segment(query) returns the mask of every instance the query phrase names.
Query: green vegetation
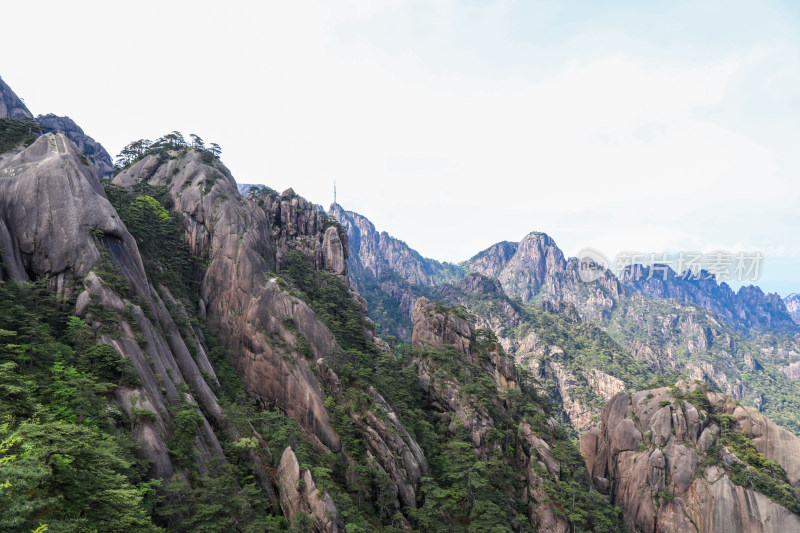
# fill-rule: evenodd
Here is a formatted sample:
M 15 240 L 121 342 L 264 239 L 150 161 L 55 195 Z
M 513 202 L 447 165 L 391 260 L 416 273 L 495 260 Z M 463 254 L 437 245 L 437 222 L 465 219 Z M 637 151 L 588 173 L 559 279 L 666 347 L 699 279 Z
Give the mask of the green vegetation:
M 9 118 L 0 118 L 0 153 L 4 153 L 13 149 L 20 145 L 27 146 L 33 143 L 42 132 L 41 127 L 33 119 L 20 120 Z
M 543 367 L 556 362 L 566 371 L 575 376 L 577 383 L 570 391 L 570 399 L 580 402 L 598 416 L 605 402 L 590 387 L 587 377 L 593 368 L 622 380 L 628 389 L 642 389 L 652 378 L 652 372 L 643 362 L 634 358 L 602 329 L 590 322 L 574 322 L 567 316 L 549 312 L 532 305 L 523 305 L 519 300 L 512 300 L 503 295 L 493 294 L 482 294 L 473 296 L 461 296 L 461 301 L 468 312 L 499 325 L 499 334 L 514 342 L 522 341 L 534 333 L 542 347 L 557 347 L 561 350 L 539 356 L 539 365 Z M 547 390 L 551 400 L 560 406 L 564 400 L 550 380 L 544 380 L 540 385 Z M 509 314 L 509 306 L 516 317 L 513 321 Z M 556 409 L 556 416 L 560 416 L 562 409 Z M 573 430 L 572 437 L 577 435 Z
M 488 361 L 488 351 L 499 349 L 494 335 L 489 330 L 479 330 L 476 334 L 477 353 L 472 361 L 462 354 L 449 347 L 437 350 L 412 351 L 414 359 L 427 361 L 433 371 L 432 380 L 459 383 L 460 401 L 487 409 L 495 424 L 480 447 L 490 453 L 488 459 L 480 460 L 473 450 L 471 441 L 464 431 L 452 436 L 449 429 L 449 422 L 432 416 L 430 406 L 425 410 L 427 426 L 435 430 L 434 438 L 428 438 L 424 446 L 431 474 L 425 485 L 426 501 L 416 515 L 423 530 L 432 531 L 510 531 L 513 524 L 521 525 L 526 522 L 527 506 L 517 498 L 524 489 L 524 483 L 513 473 L 518 466 L 512 459 L 520 446 L 519 423 L 526 421 L 533 431 L 547 442 L 553 456 L 560 464 L 561 476 L 555 478 L 538 465 L 536 454 L 532 459 L 534 468 L 549 502 L 571 525 L 574 531 L 617 531 L 619 510 L 614 508 L 598 493 L 592 490 L 581 456 L 564 428 L 550 425 L 549 420 L 553 413 L 553 405 L 545 398 L 538 395 L 532 381 L 522 373 L 521 390 L 505 390 L 501 395 L 494 382 L 481 367 L 480 361 Z
M 735 462 L 727 469 L 728 475 L 733 483 L 762 493 L 778 504 L 800 516 L 800 491 L 791 485 L 786 473 L 779 463 L 768 459 L 756 449 L 748 435 L 734 428 L 734 421 L 732 415 L 712 415 L 712 419 L 720 428 L 719 443 L 732 452 L 741 462 Z M 706 455 L 706 464 L 713 465 L 719 465 L 723 464 L 721 452 L 722 448 L 718 445 L 710 447 Z
M 147 465 L 135 458 L 133 445 L 119 410 L 109 404 L 109 394 L 120 384 L 130 380 L 132 376 L 124 360 L 107 345 L 98 345 L 91 328 L 83 321 L 68 315 L 73 303 L 61 300 L 49 291 L 44 282 L 30 283 L 3 282 L 0 286 L 0 367 L 0 529 L 4 531 L 31 531 L 44 524 L 52 531 L 158 531 L 151 518 L 157 484 L 146 480 Z
M 618 512 L 597 493 L 592 491 L 582 458 L 564 430 L 551 428 L 547 421 L 553 413 L 552 403 L 537 394 L 530 380 L 526 380 L 522 391 L 506 390 L 502 399 L 496 386 L 480 365 L 489 360 L 488 352 L 499 347 L 492 331 L 480 330 L 475 333 L 475 344 L 480 351 L 474 363 L 449 346 L 436 350 L 413 350 L 406 344 L 398 345 L 393 353 L 382 352 L 364 337 L 363 313 L 344 283 L 337 277 L 314 270 L 302 253 L 287 253 L 287 266 L 280 273 L 288 287 L 310 304 L 319 318 L 333 331 L 344 352 L 331 363 L 343 385 L 343 397 L 336 400 L 329 396 L 325 403 L 342 440 L 344 452 L 311 461 L 314 475 L 322 474 L 330 483 L 327 487 L 341 513 L 345 508 L 350 527 L 389 531 L 397 523 L 385 502 L 387 478 L 367 460 L 366 445 L 359 414 L 370 410 L 383 418 L 385 409 L 365 391 L 374 386 L 423 449 L 429 467 L 429 476 L 424 479 L 419 509 L 409 513 L 413 519 L 412 526 L 421 531 L 508 531 L 527 522 L 527 506 L 519 497 L 523 489 L 512 459 L 519 444 L 518 424 L 525 419 L 537 434 L 546 438 L 556 458 L 562 465 L 562 477 L 557 481 L 545 471 L 540 473 L 547 496 L 577 531 L 613 531 L 618 524 Z M 434 370 L 433 380 L 455 380 L 466 400 L 486 408 L 496 422 L 485 448 L 500 451 L 484 461 L 477 456 L 465 432 L 451 433 L 448 420 L 438 417 L 421 391 L 417 365 L 420 360 L 428 361 Z M 463 308 L 440 305 L 437 309 L 469 317 Z M 358 490 L 353 490 L 353 477 L 361 480 Z M 320 459 L 328 470 L 318 470 Z
M 127 228 L 136 241 L 149 280 L 155 284 L 161 284 L 169 288 L 174 295 L 188 303 L 187 308 L 192 309 L 197 299 L 197 280 L 195 273 L 200 261 L 191 253 L 190 247 L 184 238 L 184 231 L 181 218 L 164 207 L 168 200 L 168 194 L 165 188 L 152 186 L 142 183 L 129 192 L 106 181 L 103 185 L 107 196 Z M 110 257 L 106 262 L 101 261 L 101 266 L 111 263 Z M 120 271 L 116 279 L 125 280 Z M 113 271 L 112 267 L 105 267 L 105 271 Z M 103 280 L 108 282 L 104 275 Z
M 189 149 L 200 152 L 203 163 L 210 165 L 221 156 L 221 147 L 217 144 L 211 142 L 209 150 L 205 147 L 205 143 L 200 137 L 194 134 L 189 135 L 192 140 L 191 144 L 187 143 L 180 131 L 173 131 L 153 141 L 146 139 L 141 139 L 128 143 L 115 158 L 115 175 L 136 162 L 148 155 L 152 155 L 165 158 L 170 156 L 170 152 L 177 150 L 181 151 Z
M 286 254 L 286 265 L 278 274 L 291 283 L 295 295 L 307 302 L 313 309 L 318 319 L 325 324 L 343 348 L 364 349 L 368 346 L 364 333 L 365 322 L 361 306 L 352 296 L 348 287 L 341 279 L 330 273 L 315 270 L 306 256 L 301 251 L 291 251 Z
M 408 315 L 401 311 L 401 302 L 392 294 L 410 293 L 425 294 L 424 289 L 417 287 L 413 287 L 396 273 L 392 271 L 378 278 L 366 281 L 359 291 L 368 303 L 368 316 L 375 322 L 378 334 L 384 338 L 392 337 L 405 341 L 410 341 L 413 328 L 412 322 Z

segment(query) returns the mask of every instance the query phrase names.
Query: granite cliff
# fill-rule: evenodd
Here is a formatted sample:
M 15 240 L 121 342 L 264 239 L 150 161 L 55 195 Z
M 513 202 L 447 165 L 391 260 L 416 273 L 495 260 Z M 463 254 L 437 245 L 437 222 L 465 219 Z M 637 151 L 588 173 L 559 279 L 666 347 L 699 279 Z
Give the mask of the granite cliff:
M 4 81 L 0 77 L 0 118 L 28 119 L 32 119 L 33 116 L 22 101 Z
M 800 294 L 793 293 L 784 298 L 784 303 L 786 307 L 788 312 L 792 315 L 796 322 L 800 323 Z
M 712 532 L 769 532 L 792 531 L 800 528 L 800 494 L 798 487 L 800 440 L 753 409 L 739 405 L 724 395 L 710 391 L 696 384 L 690 385 L 681 382 L 672 388 L 659 388 L 615 395 L 603 408 L 601 425 L 585 434 L 581 441 L 581 449 L 595 485 L 622 509 L 626 524 L 632 530 L 649 533 L 683 531 Z
M 181 304 L 175 301 L 167 287 L 155 287 L 148 281 L 136 243 L 105 196 L 103 189 L 92 168 L 85 163 L 77 146 L 64 135 L 51 133 L 39 137 L 31 146 L 0 155 L 0 200 L 3 206 L 0 221 L 0 246 L 3 266 L 0 278 L 22 282 L 37 279 L 47 279 L 52 290 L 74 300 L 76 316 L 84 317 L 97 333 L 99 341 L 109 345 L 132 363 L 141 382 L 139 387 L 119 387 L 114 394 L 119 407 L 132 421 L 132 433 L 145 457 L 152 462 L 151 476 L 168 479 L 176 472 L 166 444 L 172 422 L 170 407 L 186 401 L 194 405 L 198 415 L 197 434 L 198 468 L 208 471 L 207 463 L 223 456 L 221 446 L 208 421 L 224 425 L 225 417 L 215 395 L 201 374 L 201 369 L 215 379 L 198 330 L 178 327 L 173 317 L 181 312 Z M 107 283 L 121 272 L 126 282 L 125 290 L 115 290 Z M 134 409 L 145 409 L 153 415 L 147 417 L 135 417 Z M 196 357 L 190 355 L 187 343 L 198 345 Z M 191 390 L 190 394 L 179 391 L 186 384 Z

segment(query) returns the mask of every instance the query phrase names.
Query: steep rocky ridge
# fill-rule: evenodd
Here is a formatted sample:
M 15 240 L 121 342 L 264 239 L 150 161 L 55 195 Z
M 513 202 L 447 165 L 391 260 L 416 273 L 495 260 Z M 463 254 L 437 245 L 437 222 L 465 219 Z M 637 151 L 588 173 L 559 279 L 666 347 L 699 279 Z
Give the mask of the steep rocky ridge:
M 379 232 L 367 218 L 354 212 L 345 210 L 338 204 L 331 204 L 328 213 L 346 229 L 349 239 L 351 254 L 348 260 L 348 278 L 369 303 L 369 316 L 382 327 L 386 335 L 391 335 L 404 340 L 409 340 L 412 332 L 412 317 L 415 301 L 426 293 L 426 288 L 448 281 L 460 279 L 466 273 L 462 267 L 425 258 L 405 243 L 383 232 Z
M 800 433 L 800 421 L 794 414 L 799 407 L 800 390 L 791 370 L 791 365 L 800 358 L 800 335 L 753 331 L 745 335 L 730 327 L 718 316 L 697 305 L 673 300 L 655 300 L 637 295 L 630 297 L 618 305 L 607 322 L 606 331 L 630 350 L 635 357 L 648 365 L 652 371 L 669 376 L 679 374 L 704 381 L 734 398 L 758 409 L 795 433 Z
M 0 77 L 0 118 L 28 119 L 32 119 L 33 116 L 22 101 L 4 81 Z
M 132 433 L 146 458 L 152 461 L 151 476 L 168 479 L 175 471 L 166 443 L 172 422 L 170 407 L 186 402 L 199 406 L 196 447 L 200 471 L 207 471 L 210 462 L 224 458 L 220 444 L 207 418 L 220 428 L 226 421 L 215 395 L 201 375 L 201 367 L 214 379 L 214 373 L 202 348 L 193 359 L 186 342 L 202 347 L 204 343 L 196 331 L 179 327 L 172 318 L 178 304 L 172 299 L 168 288 L 152 286 L 147 279 L 135 241 L 110 205 L 97 178 L 83 161 L 78 147 L 62 134 L 46 134 L 26 149 L 19 149 L 0 156 L 0 250 L 3 266 L 0 278 L 18 281 L 47 278 L 52 289 L 75 300 L 75 312 L 93 326 L 101 341 L 111 346 L 134 366 L 141 382 L 139 387 L 119 387 L 116 392 L 119 407 L 131 419 Z M 119 268 L 129 287 L 123 292 L 114 291 L 106 281 Z M 134 409 L 147 409 L 152 417 L 137 417 L 132 414 Z M 190 392 L 180 391 L 187 385 Z
M 630 529 L 643 532 L 690 531 L 706 532 L 727 531 L 767 532 L 790 531 L 800 528 L 800 494 L 797 490 L 798 482 L 800 439 L 779 427 L 751 408 L 740 406 L 724 395 L 679 382 L 673 389 L 661 388 L 617 395 L 603 407 L 601 426 L 583 435 L 581 449 L 596 486 L 608 494 L 612 502 L 622 508 L 624 519 Z
M 463 277 L 463 269 L 459 266 L 430 259 L 424 258 L 405 243 L 383 232 L 378 232 L 370 221 L 357 213 L 346 211 L 338 204 L 332 204 L 328 212 L 348 231 L 352 256 L 350 267 L 356 281 L 379 278 L 390 272 L 395 272 L 411 284 L 429 286 Z
M 35 120 L 44 130 L 63 134 L 77 145 L 81 152 L 92 161 L 94 167 L 95 175 L 100 178 L 109 178 L 113 171 L 113 163 L 111 157 L 102 145 L 89 136 L 72 120 L 68 117 L 61 117 L 51 114 L 37 116 Z M 0 77 L 0 118 L 33 119 L 34 117 L 22 101 Z
M 100 179 L 110 178 L 113 173 L 113 162 L 111 157 L 102 145 L 91 137 L 85 134 L 83 130 L 69 117 L 62 117 L 51 114 L 37 116 L 36 121 L 47 131 L 53 131 L 63 134 L 75 143 L 85 156 L 92 162 L 95 175 Z
M 798 330 L 783 300 L 775 293 L 766 294 L 757 286 L 743 286 L 735 293 L 726 282 L 717 282 L 714 276 L 705 270 L 701 270 L 695 279 L 677 273 L 668 266 L 662 265 L 653 267 L 628 267 L 622 273 L 622 281 L 631 293 L 637 293 L 652 299 L 665 300 L 675 300 L 695 304 L 716 314 L 730 326 L 743 331 L 754 329 L 787 330 L 794 332 Z
M 548 334 L 541 326 L 536 333 L 522 323 L 543 321 L 531 318 L 530 304 L 561 315 L 570 322 L 589 321 L 606 330 L 618 344 L 616 352 L 627 351 L 656 374 L 671 380 L 680 373 L 709 382 L 728 394 L 760 409 L 794 431 L 800 431 L 797 421 L 789 413 L 797 395 L 793 381 L 800 373 L 798 330 L 779 296 L 765 294 L 756 287 L 742 287 L 737 293 L 705 272 L 696 280 L 684 279 L 665 267 L 666 280 L 661 280 L 661 270 L 651 277 L 649 268 L 627 269 L 621 281 L 609 271 L 588 284 L 578 275 L 578 259 L 566 259 L 553 240 L 545 234 L 533 232 L 518 243 L 500 242 L 465 262 L 466 269 L 496 280 L 498 285 L 490 287 L 485 280 L 469 276 L 462 281 L 439 284 L 433 289 L 410 284 L 398 269 L 379 283 L 370 284 L 368 300 L 378 309 L 394 306 L 405 316 L 418 296 L 437 297 L 455 304 L 465 305 L 482 326 L 493 330 L 509 353 L 528 362 L 532 371 L 554 385 L 553 399 L 562 402 L 572 423 L 585 430 L 599 414 L 604 398 L 591 385 L 582 371 L 572 372 L 562 359 L 573 360 L 577 351 L 564 348 L 564 342 L 541 343 Z M 633 376 L 649 372 L 639 363 L 631 373 L 623 364 L 612 370 L 603 360 L 589 355 L 594 369 L 631 386 Z M 391 313 L 372 313 L 379 327 L 396 323 Z M 374 227 L 361 217 L 359 225 L 374 233 Z M 523 306 L 502 299 L 501 293 L 520 300 Z M 350 276 L 364 284 L 363 279 L 351 269 Z M 585 328 L 589 326 L 565 325 L 566 330 Z M 351 235 L 361 230 L 348 225 Z M 476 290 L 487 293 L 477 298 Z
M 224 345 L 236 354 L 234 362 L 249 393 L 264 405 L 274 403 L 299 421 L 319 445 L 336 452 L 340 447 L 340 440 L 330 423 L 330 417 L 324 407 L 322 390 L 305 361 L 300 345 L 307 341 L 315 359 L 327 357 L 340 349 L 332 335 L 315 317 L 313 311 L 302 301 L 284 292 L 270 273 L 279 269 L 287 251 L 292 248 L 302 249 L 319 267 L 336 261 L 325 254 L 322 212 L 289 190 L 280 198 L 266 198 L 263 206 L 241 197 L 228 170 L 218 162 L 212 166 L 203 164 L 200 152 L 188 150 L 165 158 L 149 155 L 118 174 L 112 183 L 129 189 L 141 183 L 166 188 L 173 202 L 173 209 L 183 216 L 188 241 L 194 254 L 209 260 L 200 287 L 200 305 Z M 272 337 L 282 340 L 288 350 L 272 341 Z
M 356 480 L 365 475 L 361 461 L 367 461 L 367 471 L 386 478 L 381 501 L 395 514 L 418 505 L 421 478 L 427 474 L 424 454 L 392 408 L 376 389 L 366 386 L 364 393 L 373 410 L 355 406 L 351 394 L 355 394 L 362 405 L 365 397 L 357 390 L 344 387 L 332 366 L 348 360 L 350 356 L 316 314 L 301 286 L 314 291 L 346 286 L 348 235 L 318 207 L 289 190 L 279 195 L 267 187 L 250 191 L 242 198 L 229 171 L 218 161 L 206 165 L 197 151 L 184 149 L 165 156 L 148 155 L 117 174 L 113 183 L 130 191 L 145 186 L 165 191 L 171 208 L 182 217 L 186 237 L 194 254 L 205 261 L 201 282 L 199 308 L 227 350 L 249 394 L 262 408 L 277 407 L 295 418 L 319 454 L 334 456 L 348 482 L 336 498 L 347 503 L 349 491 L 360 492 Z M 317 531 L 338 531 L 341 526 L 326 495 L 299 491 L 287 481 L 276 482 L 283 512 L 292 521 L 299 510 L 311 514 Z M 373 325 L 364 316 L 366 303 L 352 288 L 337 306 L 355 306 L 359 312 L 346 323 L 360 350 L 379 352 L 381 341 L 373 336 Z M 308 470 L 298 471 L 289 448 L 279 465 L 279 479 L 311 476 Z M 345 443 L 333 425 L 335 412 L 338 426 L 348 428 Z M 353 332 L 350 321 L 361 320 L 362 328 Z M 352 431 L 361 435 L 364 440 L 351 438 Z M 373 411 L 383 413 L 383 418 L 374 416 Z M 301 277 L 292 281 L 291 272 Z
M 584 319 L 601 320 L 625 294 L 623 287 L 609 271 L 591 283 L 582 282 L 578 274 L 578 261 L 574 258 L 567 259 L 551 237 L 541 232 L 532 232 L 518 243 L 501 242 L 477 254 L 464 264 L 469 271 L 498 279 L 507 295 L 513 298 L 520 298 L 523 303 L 533 302 L 542 305 L 567 303 L 574 307 Z

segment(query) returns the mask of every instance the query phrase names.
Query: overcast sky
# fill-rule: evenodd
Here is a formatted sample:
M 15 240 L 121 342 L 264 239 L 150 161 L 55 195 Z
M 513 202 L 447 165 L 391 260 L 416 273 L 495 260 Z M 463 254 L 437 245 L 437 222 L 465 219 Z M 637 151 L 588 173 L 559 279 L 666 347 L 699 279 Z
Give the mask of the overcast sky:
M 765 259 L 760 286 L 783 295 L 800 290 L 800 2 L 756 2 L 436 1 L 247 2 L 38 2 L 4 4 L 0 46 L 0 74 L 34 112 L 69 115 L 113 154 L 132 139 L 157 137 L 174 128 L 222 145 L 224 160 L 240 183 L 264 183 L 280 191 L 289 187 L 314 202 L 330 205 L 336 179 L 339 203 L 370 218 L 378 228 L 402 239 L 425 256 L 458 262 L 501 240 L 518 240 L 533 229 L 550 234 L 568 255 L 590 245 L 610 256 L 624 250 L 663 252 L 726 250 L 763 252 Z

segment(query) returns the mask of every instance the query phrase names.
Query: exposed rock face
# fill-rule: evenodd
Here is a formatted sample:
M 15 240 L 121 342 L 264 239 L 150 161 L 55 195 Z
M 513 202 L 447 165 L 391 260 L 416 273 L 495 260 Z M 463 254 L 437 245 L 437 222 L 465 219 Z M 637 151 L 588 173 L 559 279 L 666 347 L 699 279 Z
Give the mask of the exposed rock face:
M 106 312 L 119 317 L 119 327 L 111 333 L 103 333 L 100 338 L 132 363 L 142 384 L 135 388 L 121 387 L 115 392 L 120 409 L 130 417 L 133 408 L 149 409 L 153 418 L 133 417 L 132 432 L 146 458 L 152 461 L 150 475 L 157 478 L 170 478 L 175 471 L 165 443 L 173 420 L 167 407 L 184 400 L 202 406 L 197 443 L 199 471 L 208 471 L 208 462 L 225 457 L 206 416 L 219 426 L 225 427 L 224 416 L 215 396 L 202 376 L 200 368 L 216 379 L 209 363 L 201 336 L 191 328 L 180 329 L 172 318 L 183 311 L 164 286 L 156 290 L 147 280 L 136 244 L 106 198 L 97 178 L 83 161 L 78 147 L 62 134 L 45 134 L 26 149 L 18 149 L 0 156 L 0 255 L 3 265 L 0 278 L 22 281 L 47 277 L 52 289 L 64 295 L 77 295 L 76 312 L 98 331 L 104 320 L 88 305 L 93 302 Z M 126 294 L 118 294 L 102 281 L 108 268 L 119 268 L 130 287 Z M 147 317 L 140 306 L 130 302 L 134 295 L 147 304 L 152 318 Z M 186 345 L 189 340 L 199 348 L 193 358 Z M 185 382 L 192 394 L 180 393 L 178 387 Z M 101 253 L 107 254 L 109 265 L 102 265 Z M 139 335 L 147 341 L 141 347 L 137 341 Z M 131 313 L 127 318 L 121 314 L 127 310 Z
M 357 286 L 361 280 L 380 278 L 391 272 L 396 273 L 411 284 L 434 285 L 444 281 L 460 279 L 464 274 L 463 269 L 459 266 L 424 258 L 417 252 L 401 241 L 392 237 L 385 232 L 378 232 L 370 221 L 357 213 L 346 211 L 338 204 L 332 204 L 328 212 L 345 227 L 350 238 L 350 249 L 352 254 L 350 264 L 353 279 Z
M 706 399 L 709 410 L 676 398 L 667 387 L 633 393 L 618 393 L 603 408 L 601 426 L 586 433 L 581 441 L 581 450 L 596 486 L 607 493 L 614 504 L 622 508 L 625 522 L 632 530 L 650 533 L 673 531 L 715 532 L 719 531 L 764 532 L 792 531 L 800 528 L 800 517 L 755 490 L 733 484 L 729 470 L 740 461 L 720 439 L 720 429 L 712 416 L 731 415 L 734 421 L 733 430 L 748 436 L 757 450 L 783 467 L 789 481 L 797 488 L 800 440 L 750 408 L 738 406 L 726 396 L 711 392 L 691 395 Z M 694 390 L 679 382 L 678 386 L 684 395 Z
M 531 315 L 545 315 L 544 311 L 526 309 L 509 299 L 505 294 L 498 280 L 472 273 L 456 283 L 441 285 L 434 294 L 453 305 L 462 305 L 475 314 L 477 326 L 493 330 L 505 352 L 513 356 L 517 366 L 529 370 L 532 376 L 552 386 L 544 388 L 541 392 L 550 395 L 553 401 L 560 403 L 573 426 L 580 431 L 584 431 L 595 425 L 599 419 L 597 400 L 604 401 L 626 388 L 624 381 L 597 368 L 587 368 L 573 373 L 564 362 L 570 359 L 559 345 L 547 343 L 542 337 L 552 338 L 552 328 L 543 329 L 535 324 L 544 319 Z M 552 304 L 555 312 L 570 323 L 569 327 L 581 331 L 581 322 L 570 305 L 562 301 L 562 305 Z M 576 389 L 585 391 L 588 387 L 588 393 L 575 394 Z M 556 320 L 554 316 L 544 320 Z
M 52 114 L 36 116 L 36 121 L 43 127 L 44 131 L 50 131 L 64 134 L 77 145 L 81 152 L 92 161 L 94 167 L 95 175 L 100 178 L 110 177 L 113 171 L 113 163 L 110 156 L 101 144 L 85 134 L 81 128 L 68 117 L 59 117 Z M 0 118 L 33 119 L 33 116 L 24 104 L 4 81 L 0 78 Z
M 347 249 L 342 243 L 342 239 L 337 227 L 328 227 L 325 231 L 322 246 L 322 253 L 325 269 L 342 276 L 346 275 L 347 269 Z
M 604 401 L 608 401 L 617 394 L 625 390 L 625 385 L 623 381 L 615 377 L 596 369 L 592 369 L 587 376 L 587 380 L 592 388 Z
M 414 312 L 414 328 L 412 338 L 412 346 L 417 347 L 429 346 L 433 348 L 440 348 L 444 345 L 451 345 L 464 354 L 470 355 L 471 347 L 472 326 L 468 321 L 447 312 L 438 311 L 435 305 L 423 296 L 417 301 Z
M 507 296 L 520 298 L 523 303 L 534 301 L 553 310 L 559 309 L 568 312 L 574 308 L 584 319 L 599 320 L 625 295 L 622 286 L 610 272 L 590 283 L 583 282 L 578 275 L 578 261 L 574 258 L 567 260 L 552 238 L 543 233 L 533 232 L 518 243 L 501 242 L 481 252 L 466 262 L 467 269 L 471 272 L 495 278 L 500 281 Z M 570 307 L 565 307 L 565 301 Z
M 400 511 L 402 507 L 416 508 L 421 478 L 428 475 L 427 462 L 421 448 L 411 436 L 382 396 L 370 386 L 368 393 L 386 416 L 378 418 L 373 410 L 366 411 L 361 421 L 366 426 L 366 439 L 369 457 L 374 457 L 381 470 L 387 473 L 394 483 L 397 491 L 395 510 Z
M 422 294 L 418 286 L 431 286 L 447 281 L 459 280 L 466 273 L 462 267 L 425 258 L 401 241 L 392 237 L 385 232 L 378 232 L 370 221 L 357 213 L 344 210 L 339 204 L 332 204 L 328 213 L 346 228 L 349 239 L 348 277 L 353 285 L 370 303 L 370 316 L 376 321 L 380 320 L 385 334 L 392 335 L 404 340 L 410 340 L 414 303 Z M 392 315 L 401 315 L 390 322 L 381 320 L 382 309 L 390 307 Z
M 792 293 L 784 299 L 784 304 L 787 310 L 796 322 L 800 323 L 800 294 Z
M 386 474 L 394 485 L 393 504 L 395 511 L 400 511 L 404 508 L 416 509 L 421 478 L 428 475 L 427 461 L 421 448 L 409 433 L 397 415 L 385 399 L 370 385 L 365 392 L 373 400 L 373 409 L 357 412 L 351 409 L 348 413 L 358 427 L 364 430 L 367 455 L 377 469 Z M 320 359 L 317 363 L 317 371 L 326 389 L 339 403 L 343 405 L 343 387 L 337 376 L 324 360 Z
M 502 241 L 479 253 L 470 259 L 467 263 L 470 272 L 479 274 L 491 278 L 497 278 L 516 253 L 519 247 L 519 243 L 506 241 Z
M 32 119 L 33 116 L 22 101 L 0 77 L 0 118 L 28 119 Z
M 281 508 L 291 525 L 298 520 L 297 513 L 302 512 L 311 518 L 313 531 L 320 533 L 335 533 L 344 531 L 344 527 L 338 516 L 338 511 L 333 501 L 327 492 L 322 493 L 317 488 L 310 471 L 300 468 L 298 461 L 291 447 L 287 447 L 284 451 L 279 464 L 277 474 Z
M 323 394 L 316 377 L 306 362 L 304 345 L 315 360 L 341 351 L 329 330 L 320 323 L 307 305 L 283 291 L 269 272 L 283 267 L 288 250 L 299 250 L 317 268 L 340 267 L 347 248 L 346 241 L 333 244 L 336 234 L 326 233 L 324 213 L 289 189 L 277 198 L 268 194 L 253 201 L 241 197 L 229 172 L 221 163 L 203 164 L 200 152 L 189 150 L 164 157 L 147 156 L 116 176 L 113 183 L 129 188 L 141 182 L 167 187 L 176 211 L 183 216 L 187 239 L 196 255 L 211 259 L 201 284 L 202 305 L 212 326 L 225 346 L 236 354 L 234 362 L 250 395 L 263 405 L 276 405 L 298 420 L 318 447 L 336 451 L 340 449 L 340 440 L 330 423 L 330 417 L 323 404 Z
M 99 178 L 110 178 L 114 170 L 112 158 L 102 145 L 86 134 L 73 120 L 68 117 L 61 117 L 51 114 L 36 116 L 36 121 L 47 130 L 51 130 L 65 135 L 76 144 L 83 154 L 91 160 L 93 164 L 95 175 Z
M 340 226 L 330 224 L 322 208 L 297 195 L 291 187 L 279 195 L 269 188 L 263 187 L 255 191 L 251 188 L 247 198 L 261 207 L 266 215 L 269 230 L 266 234 L 272 246 L 274 255 L 269 258 L 273 268 L 280 269 L 286 265 L 286 254 L 291 251 L 300 251 L 310 259 L 317 270 L 326 270 L 342 276 L 347 275 L 347 262 L 349 255 L 348 237 L 346 231 Z
M 56 134 L 42 136 L 28 148 L 0 155 L 0 195 L 4 204 L 1 234 L 2 244 L 0 252 L 6 272 L 14 279 L 25 279 L 30 275 L 52 275 L 68 272 L 82 279 L 100 257 L 96 245 L 89 235 L 89 227 L 98 230 L 108 239 L 122 241 L 131 256 L 138 258 L 133 241 L 104 195 L 103 190 L 96 178 L 80 159 L 80 152 L 66 137 Z M 140 278 L 134 280 L 143 292 L 146 286 L 144 279 Z
M 535 297 L 544 284 L 548 276 L 558 275 L 566 270 L 566 261 L 561 251 L 556 245 L 552 238 L 542 233 L 534 232 L 525 237 L 518 245 L 515 254 L 511 257 L 497 276 L 508 295 L 519 296 L 525 304 Z

